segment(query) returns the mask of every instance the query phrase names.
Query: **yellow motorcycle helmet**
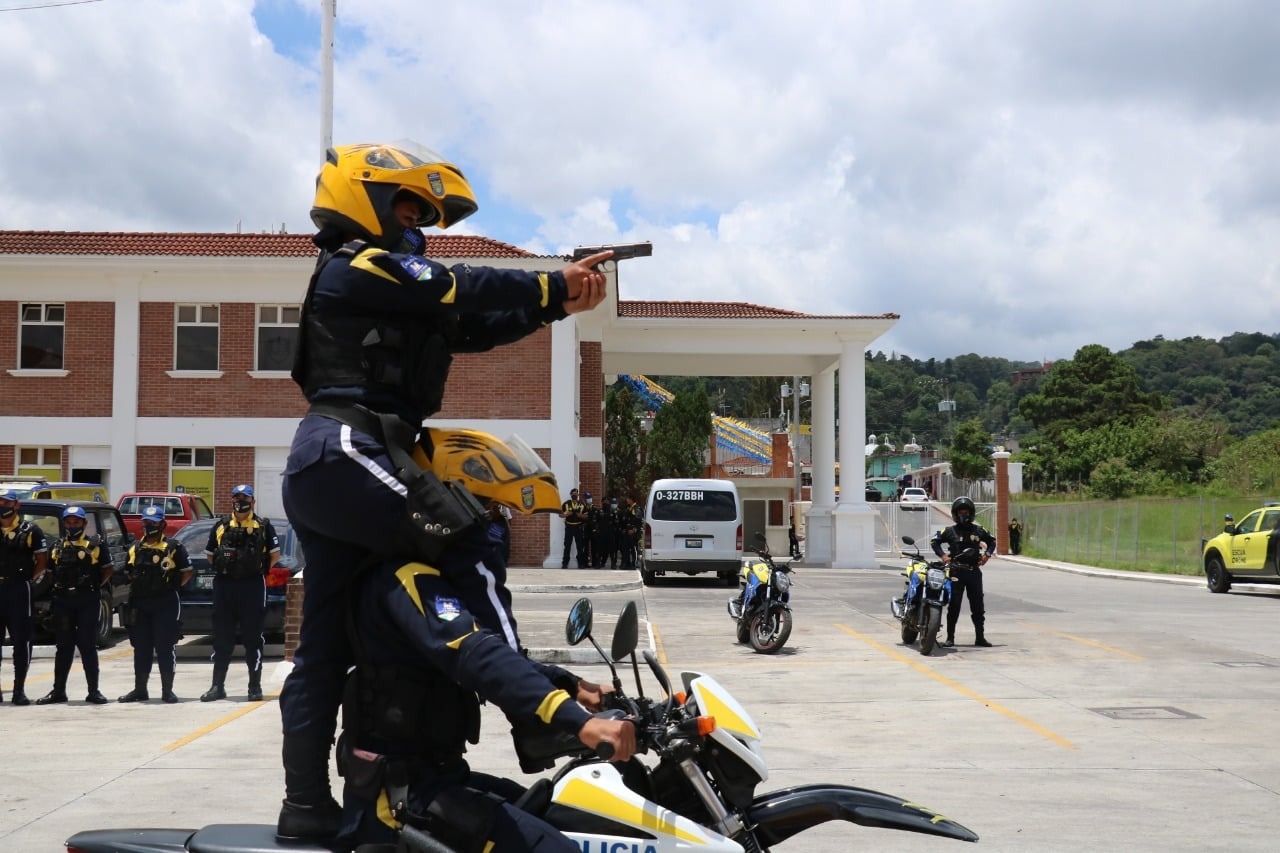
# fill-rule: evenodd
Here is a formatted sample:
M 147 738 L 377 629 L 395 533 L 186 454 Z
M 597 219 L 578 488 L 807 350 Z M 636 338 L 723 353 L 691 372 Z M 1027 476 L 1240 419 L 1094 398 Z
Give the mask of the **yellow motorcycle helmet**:
M 333 226 L 347 233 L 368 238 L 376 245 L 391 249 L 400 242 L 404 229 L 395 216 L 393 206 L 397 196 L 408 192 L 419 201 L 422 212 L 418 227 L 437 226 L 444 229 L 469 216 L 478 209 L 473 191 L 460 169 L 426 147 L 410 140 L 391 143 L 362 144 L 330 148 L 316 180 L 316 193 L 310 216 L 318 228 Z
M 516 435 L 502 441 L 489 434 L 475 430 L 427 428 L 427 437 L 414 448 L 413 458 L 424 470 L 429 469 L 442 481 L 457 481 L 482 503 L 492 500 L 526 515 L 542 512 L 560 512 L 560 496 L 555 476 L 532 448 Z

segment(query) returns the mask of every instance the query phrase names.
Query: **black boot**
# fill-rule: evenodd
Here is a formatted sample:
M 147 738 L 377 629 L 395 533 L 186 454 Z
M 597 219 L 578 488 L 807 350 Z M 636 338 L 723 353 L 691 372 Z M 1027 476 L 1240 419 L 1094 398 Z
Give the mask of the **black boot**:
M 320 840 L 335 837 L 340 827 L 342 809 L 332 796 L 329 785 L 329 740 L 303 735 L 284 734 L 282 756 L 285 773 L 286 795 L 278 818 L 277 837 L 285 840 L 304 839 Z
M 946 635 L 945 639 L 939 641 L 938 645 L 942 647 L 949 648 L 954 647 L 954 635 L 950 633 Z
M 36 700 L 36 705 L 42 705 L 66 703 L 69 700 L 64 688 L 55 687 L 48 694 Z M 15 692 L 15 705 L 17 696 Z
M 975 639 L 974 646 L 979 647 L 992 647 L 992 643 L 987 640 L 982 632 L 978 632 Z
M 248 682 L 247 697 L 249 701 L 261 701 L 263 698 L 263 693 L 261 687 L 261 669 L 249 671 Z
M 25 693 L 24 688 L 26 672 L 19 673 L 15 672 L 15 677 L 11 697 L 11 703 L 16 706 L 26 706 L 30 704 L 30 700 Z
M 226 699 L 225 684 L 225 679 L 229 665 L 215 663 L 212 681 L 210 689 L 200 696 L 200 701 L 205 702 Z
M 179 700 L 173 690 L 173 685 L 175 677 L 175 673 L 161 671 L 160 676 L 162 688 L 162 701 L 169 704 L 176 704 Z
M 86 671 L 86 678 L 88 691 L 86 697 L 86 702 L 98 705 L 106 704 L 110 701 L 103 695 L 99 689 L 99 671 L 96 670 L 90 673 Z

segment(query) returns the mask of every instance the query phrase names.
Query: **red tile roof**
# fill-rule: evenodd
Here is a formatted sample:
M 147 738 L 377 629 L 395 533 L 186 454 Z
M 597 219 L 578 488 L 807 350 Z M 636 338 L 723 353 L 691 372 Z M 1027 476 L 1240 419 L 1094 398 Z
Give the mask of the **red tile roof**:
M 268 257 L 313 257 L 317 253 L 310 234 L 211 233 L 156 232 L 152 233 L 36 231 L 0 231 L 0 255 L 80 255 Z M 455 258 L 522 258 L 539 257 L 516 247 L 481 236 L 428 234 L 428 253 L 433 256 Z
M 899 319 L 899 315 L 891 313 L 876 315 L 818 315 L 740 302 L 646 301 L 619 301 L 618 306 L 618 316 L 626 318 L 683 318 L 710 319 Z

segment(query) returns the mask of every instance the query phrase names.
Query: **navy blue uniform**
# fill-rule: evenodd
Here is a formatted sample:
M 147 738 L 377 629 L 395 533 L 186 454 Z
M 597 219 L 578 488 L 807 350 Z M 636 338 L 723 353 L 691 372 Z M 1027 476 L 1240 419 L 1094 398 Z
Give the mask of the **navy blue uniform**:
M 359 405 L 367 411 L 398 416 L 414 434 L 424 419 L 438 411 L 452 353 L 484 351 L 520 339 L 567 314 L 562 307 L 567 291 L 562 275 L 459 265 L 448 267 L 414 254 L 391 253 L 356 241 L 334 251 L 313 279 L 304 310 L 304 331 L 296 377 L 312 404 Z M 396 477 L 384 437 L 313 411 L 304 418 L 294 438 L 283 481 L 284 508 L 307 556 L 302 624 L 292 669 L 279 699 L 284 732 L 327 744 L 332 741 L 345 673 L 354 660 L 344 630 L 344 592 L 352 573 L 369 559 L 414 558 L 393 535 L 406 516 L 406 486 Z
M 353 748 L 409 763 L 408 811 L 423 816 L 434 798 L 444 793 L 450 805 L 445 812 L 484 810 L 490 802 L 478 793 L 489 790 L 511 800 L 523 790 L 516 783 L 471 773 L 463 757 L 465 741 L 478 735 L 478 697 L 499 706 L 517 727 L 551 730 L 572 740 L 590 715 L 572 697 L 579 679 L 561 668 L 529 661 L 521 647 L 504 565 L 486 541 L 483 530 L 451 549 L 435 564 L 387 562 L 360 577 L 352 604 L 359 662 L 344 710 L 344 742 Z M 491 807 L 482 830 L 497 850 L 578 850 L 550 826 L 508 806 Z M 360 790 L 349 781 L 344 792 L 344 834 L 361 841 L 393 841 L 401 822 L 386 809 L 393 800 L 382 785 Z M 359 681 L 362 668 L 393 675 L 382 688 L 372 679 Z M 398 708 L 389 724 L 378 713 L 389 705 Z M 479 850 L 481 838 L 468 838 Z
M 98 691 L 99 665 L 97 650 L 97 638 L 100 620 L 100 592 L 113 570 L 108 546 L 99 536 L 87 536 L 82 531 L 78 537 L 58 539 L 50 550 L 50 570 L 54 575 L 50 605 L 50 615 L 54 628 L 56 645 L 53 695 L 65 694 L 67 681 L 75 653 L 78 648 L 90 695 Z
M 7 632 L 12 643 L 14 673 L 13 696 L 20 703 L 25 700 L 24 687 L 30 663 L 33 623 L 30 583 L 32 579 L 37 555 L 46 554 L 47 548 L 44 535 L 40 528 L 29 522 L 21 522 L 16 515 L 11 518 L 15 523 L 9 527 L 0 527 L 0 661 L 3 655 L 3 639 Z
M 180 637 L 181 606 L 179 592 L 184 572 L 190 570 L 189 556 L 183 544 L 167 540 L 162 534 L 153 539 L 145 537 L 129 548 L 127 562 L 131 578 L 129 634 L 134 651 L 135 688 L 144 694 L 154 660 L 158 661 L 162 687 L 166 693 L 172 690 L 176 666 L 176 645 Z
M 951 557 L 952 595 L 947 612 L 947 638 L 949 642 L 953 639 L 964 598 L 967 591 L 972 621 L 978 641 L 984 639 L 985 609 L 981 569 L 978 565 L 981 555 L 978 545 L 985 545 L 987 555 L 994 555 L 996 551 L 996 541 L 993 535 L 974 522 L 964 525 L 956 524 L 937 532 L 931 540 L 931 547 L 938 556 L 942 557 L 944 545 Z M 973 555 L 959 556 L 970 547 L 976 550 Z
M 211 530 L 206 549 L 215 572 L 213 584 L 213 643 L 214 683 L 220 685 L 227 671 L 238 631 L 243 647 L 251 685 L 257 684 L 260 677 L 264 642 L 263 635 L 266 607 L 266 576 L 280 550 L 278 538 L 270 521 L 254 514 L 242 522 L 233 517 L 221 519 Z

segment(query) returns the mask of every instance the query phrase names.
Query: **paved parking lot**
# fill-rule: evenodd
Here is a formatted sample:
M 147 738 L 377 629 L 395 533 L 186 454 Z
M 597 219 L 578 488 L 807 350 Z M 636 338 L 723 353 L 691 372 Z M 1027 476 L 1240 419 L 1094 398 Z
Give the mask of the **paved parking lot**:
M 900 643 L 887 604 L 902 582 L 893 569 L 854 571 L 799 569 L 795 592 L 796 630 L 782 654 L 763 657 L 736 643 L 723 603 L 731 592 L 708 580 L 679 578 L 644 590 L 622 573 L 543 570 L 515 571 L 514 581 L 543 589 L 516 593 L 522 633 L 530 647 L 571 660 L 587 677 L 606 678 L 600 666 L 584 663 L 585 648 L 563 649 L 563 616 L 584 585 L 595 603 L 602 646 L 624 601 L 638 599 L 656 650 L 673 674 L 686 667 L 711 672 L 743 702 L 763 728 L 772 777 L 761 790 L 819 781 L 863 786 L 914 799 L 965 824 L 982 835 L 981 848 L 1009 851 L 1050 850 L 1271 851 L 1280 823 L 1280 752 L 1266 727 L 1280 710 L 1280 632 L 1273 630 L 1280 594 L 1244 589 L 1225 596 L 1209 595 L 1200 583 L 1135 583 L 1049 570 L 999 559 L 987 569 L 988 633 L 996 648 L 973 649 L 967 618 L 961 621 L 958 648 L 927 658 Z M 54 851 L 66 836 L 82 828 L 129 825 L 190 826 L 226 821 L 273 822 L 282 792 L 276 703 L 245 703 L 243 671 L 232 667 L 228 701 L 201 704 L 196 698 L 208 685 L 208 662 L 185 657 L 178 665 L 179 704 L 0 707 L 0 733 L 7 755 L 0 767 L 0 849 Z M 779 846 L 781 851 L 916 850 L 958 849 L 955 842 L 831 823 Z M 508 775 L 515 773 L 504 719 L 486 708 L 483 742 L 470 753 L 474 767 Z M 103 655 L 103 690 L 113 699 L 133 686 L 127 640 Z M 52 659 L 36 660 L 27 691 L 34 699 L 50 686 Z M 279 690 L 284 665 L 273 660 L 264 683 L 270 693 Z M 74 700 L 82 697 L 83 675 L 76 670 L 69 686 Z M 12 673 L 7 653 L 2 676 L 7 696 Z

